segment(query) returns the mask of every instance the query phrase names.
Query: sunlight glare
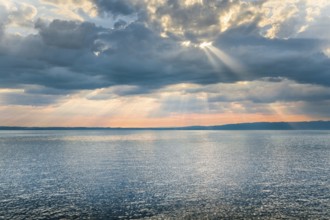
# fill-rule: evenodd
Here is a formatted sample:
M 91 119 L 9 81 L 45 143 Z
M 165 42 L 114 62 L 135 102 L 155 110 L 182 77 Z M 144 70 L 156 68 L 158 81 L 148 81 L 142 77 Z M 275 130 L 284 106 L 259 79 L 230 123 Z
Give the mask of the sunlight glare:
M 215 70 L 219 70 L 220 68 L 219 62 L 217 62 L 217 61 L 213 54 L 211 54 L 211 52 L 203 48 L 203 50 L 206 55 L 208 59 L 208 60 L 211 64 L 214 69 Z
M 181 44 L 182 46 L 187 47 L 191 46 L 191 42 L 189 41 L 183 41 Z
M 219 60 L 231 70 L 235 73 L 239 75 L 243 75 L 246 71 L 244 67 L 237 61 L 220 49 L 212 45 L 213 42 L 203 42 L 198 45 L 199 48 L 203 50 L 212 66 L 216 69 L 219 69 L 219 65 L 215 58 Z
M 201 48 L 208 50 L 213 54 L 220 60 L 231 70 L 235 73 L 241 75 L 245 73 L 246 73 L 246 71 L 244 67 L 237 61 L 231 57 L 223 51 L 216 47 L 212 45 L 203 45 L 203 47 Z
M 199 44 L 199 47 L 202 49 L 207 48 L 212 46 L 212 42 L 201 42 L 203 43 Z

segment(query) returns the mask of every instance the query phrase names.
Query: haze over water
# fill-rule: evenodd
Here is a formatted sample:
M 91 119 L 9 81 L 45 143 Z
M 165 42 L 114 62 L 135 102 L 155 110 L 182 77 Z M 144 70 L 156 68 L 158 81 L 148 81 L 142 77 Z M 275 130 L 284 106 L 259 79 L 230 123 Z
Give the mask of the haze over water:
M 330 219 L 330 131 L 324 131 L 0 131 L 0 219 L 58 219 L 62 218 L 77 219 L 160 218 L 277 218 Z

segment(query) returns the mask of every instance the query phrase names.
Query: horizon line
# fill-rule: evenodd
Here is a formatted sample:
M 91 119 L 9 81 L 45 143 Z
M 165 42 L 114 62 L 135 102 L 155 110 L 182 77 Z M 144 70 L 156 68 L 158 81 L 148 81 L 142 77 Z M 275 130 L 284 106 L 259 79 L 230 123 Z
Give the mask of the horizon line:
M 194 129 L 192 128 L 198 129 L 196 128 L 205 129 L 210 129 L 221 128 L 221 127 L 225 128 L 229 126 L 252 125 L 262 125 L 260 124 L 268 125 L 275 124 L 279 125 L 280 124 L 284 125 L 310 123 L 330 123 L 330 120 L 318 120 L 314 121 L 290 121 L 268 122 L 248 122 L 238 123 L 226 124 L 204 125 L 197 125 L 179 126 L 157 127 L 110 127 L 88 126 L 35 126 L 14 126 L 0 125 L 0 129 L 32 129 L 30 130 L 37 129 L 59 129 L 57 130 L 64 129 L 87 129 L 85 130 L 92 129 L 110 129 L 114 130 L 118 129 L 118 130 L 122 129 L 131 130 L 143 130 L 172 129 Z M 294 130 L 293 126 L 291 130 Z

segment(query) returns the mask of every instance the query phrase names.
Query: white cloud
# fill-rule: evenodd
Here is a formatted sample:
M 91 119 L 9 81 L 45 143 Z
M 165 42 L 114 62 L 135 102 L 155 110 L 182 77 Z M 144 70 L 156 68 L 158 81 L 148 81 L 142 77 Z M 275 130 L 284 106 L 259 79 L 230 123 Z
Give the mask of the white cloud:
M 313 0 L 292 0 L 284 1 L 272 0 L 268 0 L 262 5 L 261 10 L 262 18 L 258 25 L 265 30 L 262 32 L 265 37 L 274 38 L 287 38 L 296 37 L 299 33 L 307 30 L 310 26 L 319 21 L 322 20 L 322 15 L 327 9 L 330 5 L 330 2 L 326 0 L 315 1 Z
M 27 35 L 32 33 L 34 32 L 33 28 L 35 19 L 38 13 L 37 9 L 34 5 L 26 3 L 19 1 L 8 1 L 0 0 L 0 26 L 6 30 L 6 32 L 11 33 Z

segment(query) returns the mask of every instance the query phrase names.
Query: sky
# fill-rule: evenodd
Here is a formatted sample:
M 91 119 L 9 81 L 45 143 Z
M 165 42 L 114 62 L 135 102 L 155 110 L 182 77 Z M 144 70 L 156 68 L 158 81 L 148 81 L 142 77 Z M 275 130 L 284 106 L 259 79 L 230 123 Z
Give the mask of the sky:
M 0 0 L 0 126 L 83 126 L 106 127 L 158 127 L 200 125 L 218 125 L 231 123 L 254 122 L 330 120 L 330 1 L 324 0 L 118 0 Z

